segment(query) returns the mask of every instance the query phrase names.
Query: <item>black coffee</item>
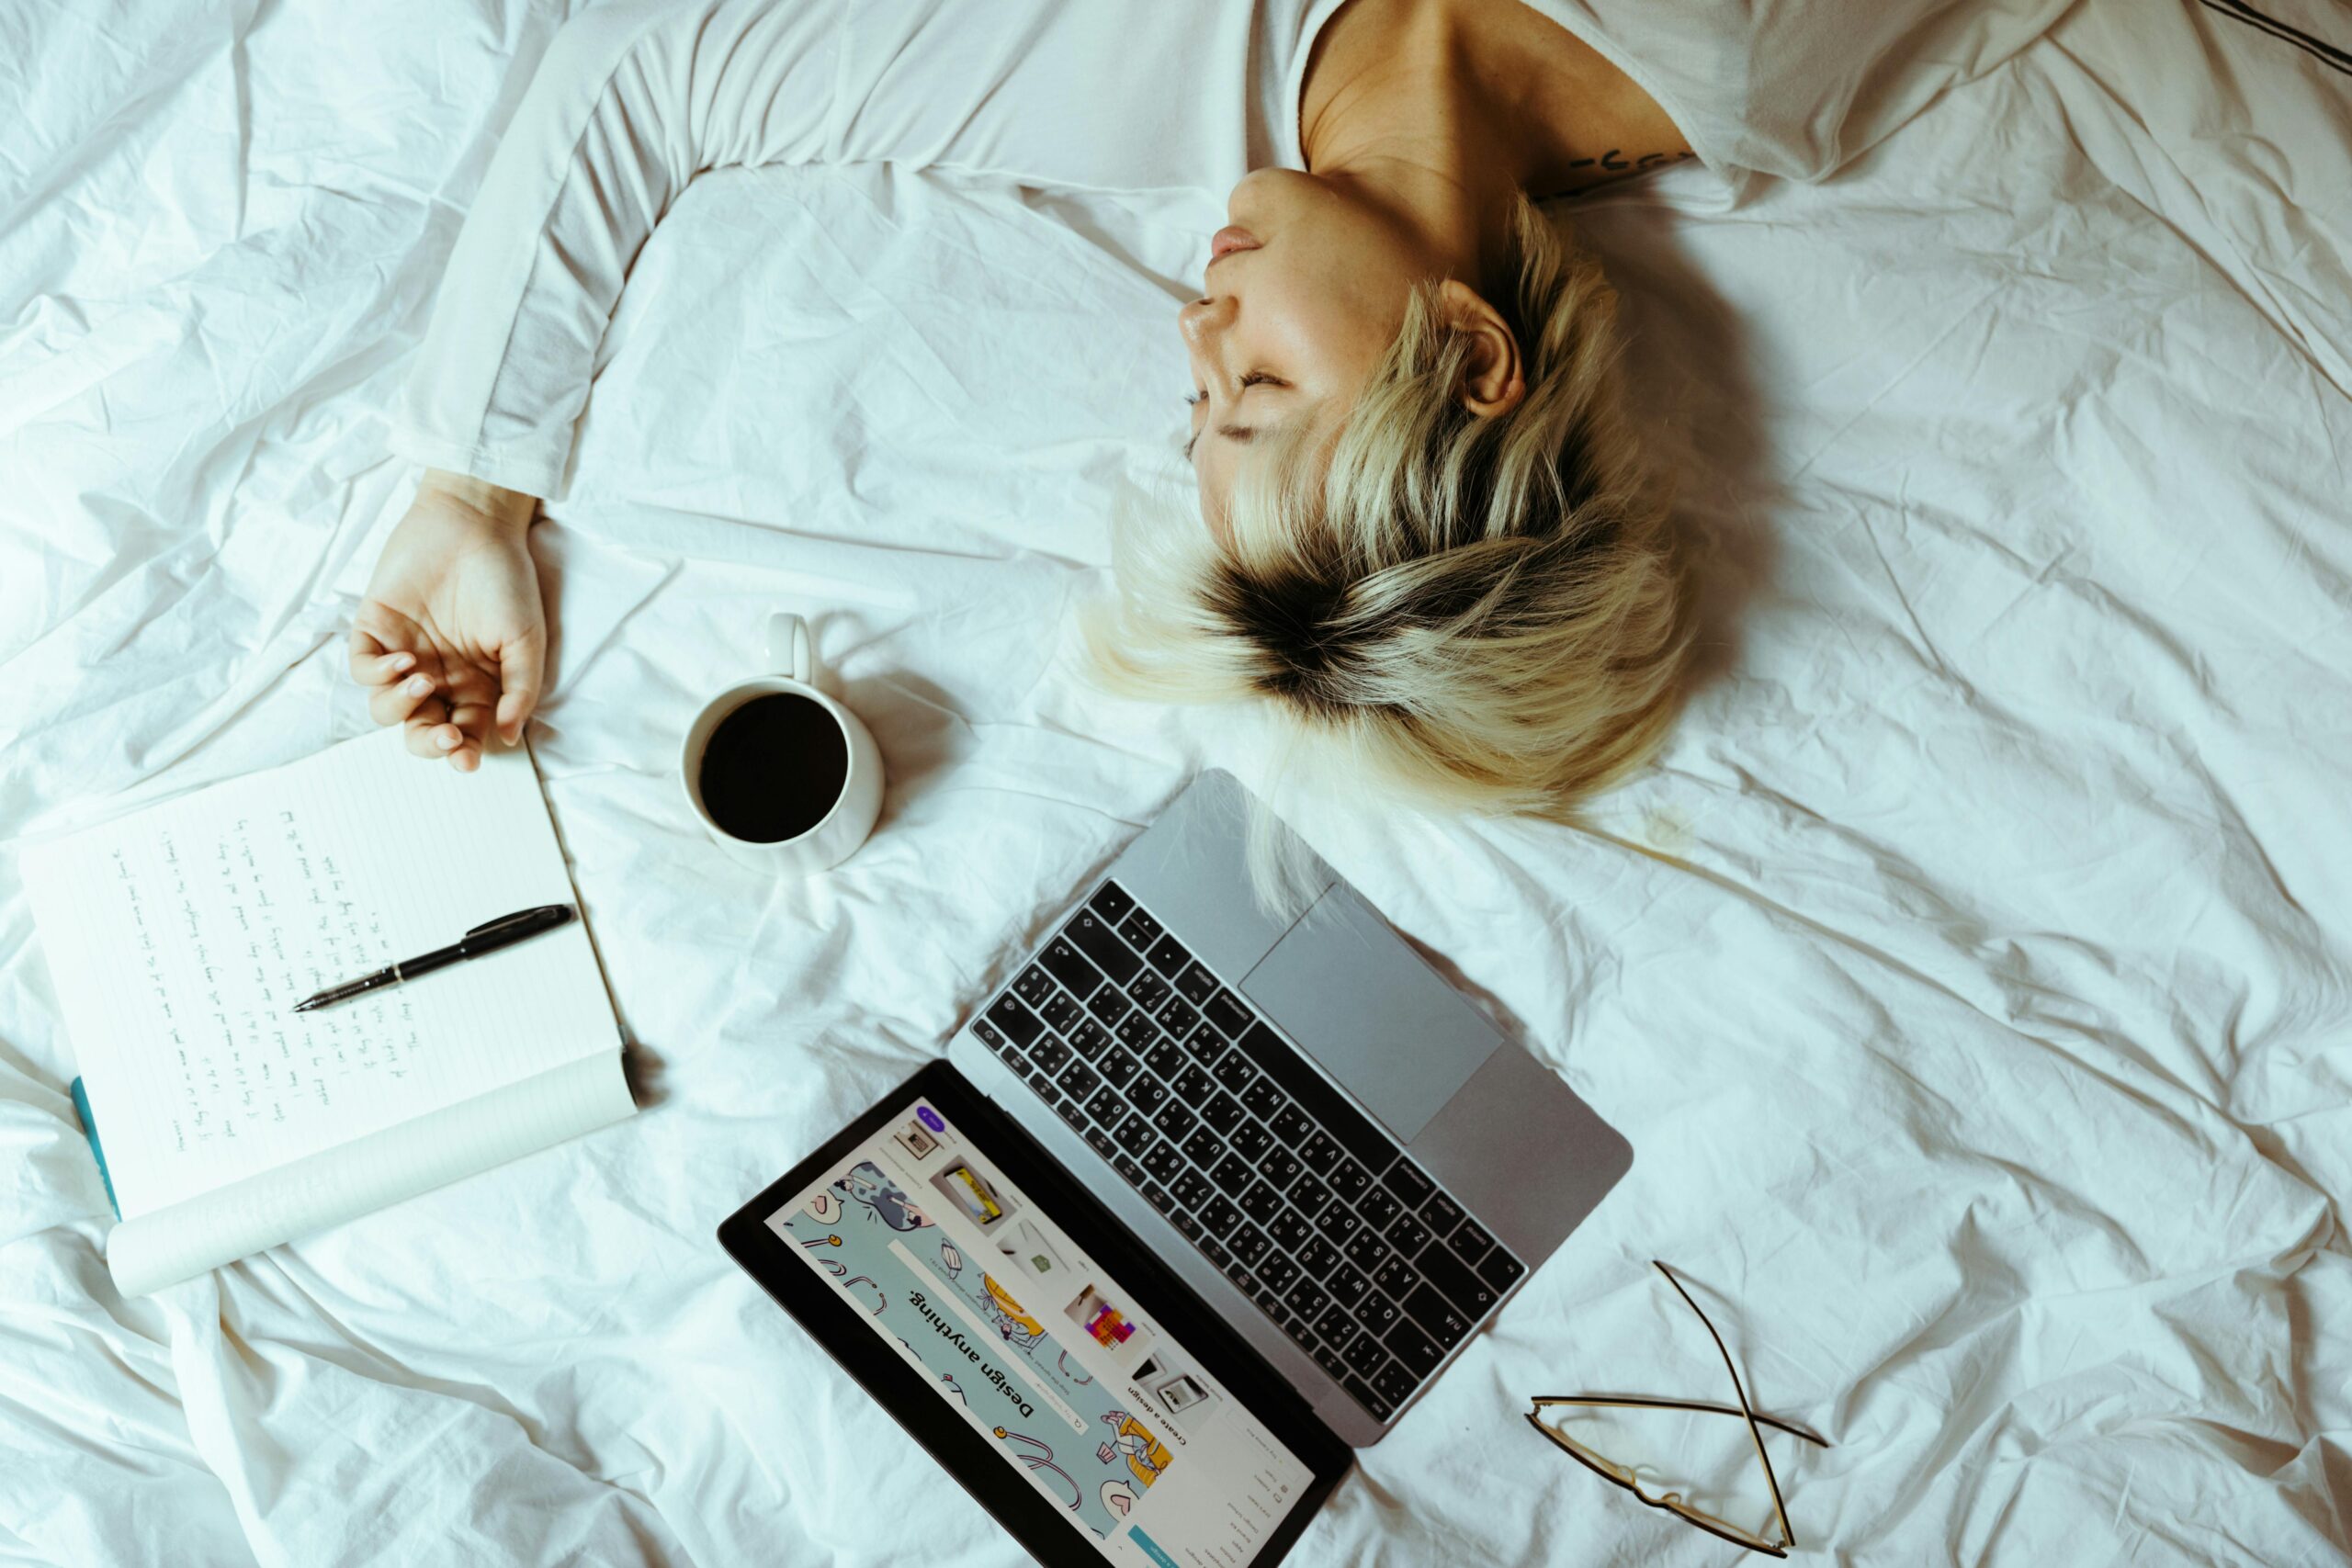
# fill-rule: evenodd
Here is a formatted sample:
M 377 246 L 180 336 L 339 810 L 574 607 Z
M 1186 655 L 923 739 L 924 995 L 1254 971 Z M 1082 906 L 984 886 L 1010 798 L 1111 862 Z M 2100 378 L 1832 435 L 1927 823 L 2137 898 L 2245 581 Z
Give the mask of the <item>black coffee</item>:
M 846 779 L 849 754 L 842 730 L 829 711 L 816 702 L 797 694 L 773 694 L 755 698 L 726 716 L 712 734 L 702 759 L 699 786 L 705 808 L 721 829 L 741 840 L 765 844 L 797 837 L 820 823 L 841 796 Z

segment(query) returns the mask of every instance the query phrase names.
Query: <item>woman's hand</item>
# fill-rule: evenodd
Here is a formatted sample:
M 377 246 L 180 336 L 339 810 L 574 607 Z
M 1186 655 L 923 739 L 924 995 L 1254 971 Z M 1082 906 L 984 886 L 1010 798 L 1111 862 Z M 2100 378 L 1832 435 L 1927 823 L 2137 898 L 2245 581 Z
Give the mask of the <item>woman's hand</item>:
M 537 500 L 467 477 L 431 470 L 382 550 L 356 617 L 349 648 L 354 679 L 371 691 L 369 712 L 379 724 L 404 724 L 408 750 L 424 757 L 446 756 L 461 773 L 477 769 L 493 722 L 505 743 L 517 744 L 540 692 L 548 641 L 537 574 L 526 542 Z

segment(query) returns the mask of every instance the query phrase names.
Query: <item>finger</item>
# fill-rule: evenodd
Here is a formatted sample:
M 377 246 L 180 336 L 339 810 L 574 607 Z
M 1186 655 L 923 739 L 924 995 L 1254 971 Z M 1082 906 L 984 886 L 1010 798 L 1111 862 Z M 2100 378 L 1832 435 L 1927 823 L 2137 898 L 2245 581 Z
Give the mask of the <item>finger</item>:
M 535 636 L 505 645 L 501 651 L 501 694 L 496 710 L 496 720 L 501 736 L 509 746 L 519 744 L 525 728 L 540 695 L 544 664 L 544 640 Z
M 445 700 L 437 695 L 421 704 L 406 721 L 404 735 L 406 748 L 412 754 L 427 758 L 444 757 L 462 739 L 448 722 Z
M 397 683 L 378 687 L 368 699 L 370 716 L 380 725 L 406 723 L 424 703 L 433 698 L 435 689 L 434 682 L 423 673 L 411 675 Z
M 349 638 L 348 660 L 350 671 L 355 681 L 363 685 L 384 685 L 416 667 L 416 654 L 404 649 L 389 648 L 374 634 L 356 625 Z

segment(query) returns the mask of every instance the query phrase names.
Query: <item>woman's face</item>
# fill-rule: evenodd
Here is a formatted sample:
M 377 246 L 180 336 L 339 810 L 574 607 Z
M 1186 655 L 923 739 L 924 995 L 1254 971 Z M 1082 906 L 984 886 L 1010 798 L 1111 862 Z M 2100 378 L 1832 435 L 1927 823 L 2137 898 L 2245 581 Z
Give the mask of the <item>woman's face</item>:
M 1182 307 L 1179 321 L 1193 379 L 1189 455 L 1198 479 L 1204 521 L 1222 539 L 1227 498 L 1251 447 L 1279 427 L 1324 432 L 1335 426 L 1395 336 L 1413 285 L 1452 270 L 1413 227 L 1348 183 L 1291 170 L 1255 171 L 1237 186 L 1228 199 L 1229 226 L 1216 236 L 1202 298 Z

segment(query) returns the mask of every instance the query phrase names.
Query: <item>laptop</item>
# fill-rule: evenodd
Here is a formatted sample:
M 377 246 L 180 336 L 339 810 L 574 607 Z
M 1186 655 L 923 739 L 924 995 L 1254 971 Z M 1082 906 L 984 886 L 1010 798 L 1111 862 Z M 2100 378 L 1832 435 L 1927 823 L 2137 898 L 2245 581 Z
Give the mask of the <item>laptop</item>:
M 1041 1562 L 1231 1564 L 1276 1562 L 1361 1448 L 1377 1442 L 1630 1168 L 1631 1147 L 1545 1066 L 1506 1040 L 1343 880 L 1293 840 L 1304 913 L 1269 913 L 1249 873 L 1250 831 L 1289 833 L 1227 773 L 1204 773 L 1114 861 L 953 1037 L 948 1050 L 720 1225 L 721 1244 Z

